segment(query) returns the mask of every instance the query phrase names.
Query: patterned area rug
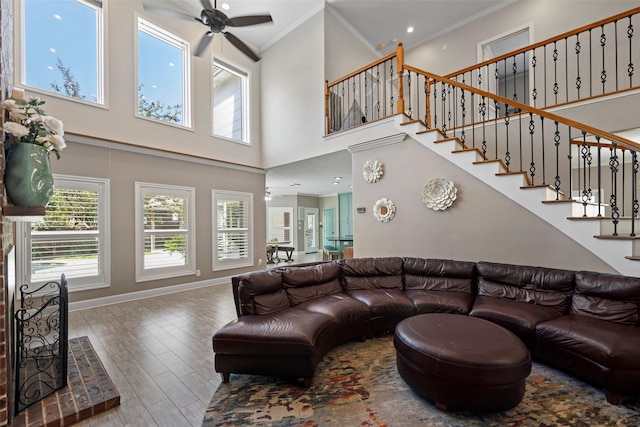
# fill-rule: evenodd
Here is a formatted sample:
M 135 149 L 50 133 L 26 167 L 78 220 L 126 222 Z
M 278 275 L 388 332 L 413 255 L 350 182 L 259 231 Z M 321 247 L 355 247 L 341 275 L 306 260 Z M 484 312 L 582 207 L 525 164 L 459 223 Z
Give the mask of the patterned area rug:
M 364 343 L 352 342 L 339 346 L 327 354 L 318 366 L 310 389 L 304 389 L 293 381 L 281 378 L 241 375 L 232 375 L 230 384 L 221 384 L 215 393 L 204 417 L 203 426 L 331 426 L 468 426 L 640 426 L 640 399 L 634 399 L 617 406 L 609 404 L 601 391 L 548 366 L 534 362 L 531 375 L 527 378 L 525 395 L 521 403 L 513 409 L 498 413 L 444 412 L 436 409 L 434 404 L 414 393 L 397 373 L 392 335 L 368 340 Z

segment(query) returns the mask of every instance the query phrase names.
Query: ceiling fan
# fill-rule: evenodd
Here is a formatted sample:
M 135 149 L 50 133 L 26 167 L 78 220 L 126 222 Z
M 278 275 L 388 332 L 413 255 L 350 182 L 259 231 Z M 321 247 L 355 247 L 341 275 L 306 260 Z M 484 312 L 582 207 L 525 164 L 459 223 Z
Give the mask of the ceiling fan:
M 214 0 L 213 7 L 210 0 L 200 0 L 204 9 L 200 12 L 200 17 L 196 17 L 171 9 L 164 8 L 156 5 L 144 3 L 144 8 L 159 13 L 192 21 L 194 20 L 198 21 L 209 28 L 199 42 L 195 52 L 195 56 L 201 56 L 216 33 L 222 33 L 230 43 L 254 61 L 259 61 L 260 57 L 254 52 L 241 40 L 230 32 L 225 31 L 226 27 L 240 27 L 272 22 L 271 14 L 244 16 L 230 18 L 223 12 L 216 7 L 217 0 Z

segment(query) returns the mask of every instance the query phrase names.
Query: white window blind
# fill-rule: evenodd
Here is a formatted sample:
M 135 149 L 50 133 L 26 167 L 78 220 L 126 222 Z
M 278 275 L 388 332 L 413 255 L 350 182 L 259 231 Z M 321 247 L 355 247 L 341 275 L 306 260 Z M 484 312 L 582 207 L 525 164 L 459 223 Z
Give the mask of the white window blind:
M 214 234 L 214 270 L 218 269 L 233 268 L 244 266 L 249 266 L 253 264 L 252 200 L 252 193 L 241 193 L 213 190 Z
M 269 209 L 269 216 L 270 220 L 269 225 L 268 243 L 290 243 L 292 239 L 292 224 L 293 208 L 289 207 L 274 207 Z
M 136 211 L 138 216 L 136 220 L 137 234 L 137 280 L 142 281 L 195 273 L 195 262 L 191 259 L 195 257 L 194 216 L 193 212 L 195 190 L 190 188 L 141 183 L 136 183 L 137 201 Z
M 66 274 L 70 290 L 91 288 L 107 285 L 109 276 L 108 185 L 107 180 L 55 175 L 55 192 L 47 208 L 46 215 L 41 221 L 30 224 L 25 231 L 27 247 L 21 252 L 24 257 L 24 283 L 35 285 L 51 281 L 59 281 L 62 273 Z

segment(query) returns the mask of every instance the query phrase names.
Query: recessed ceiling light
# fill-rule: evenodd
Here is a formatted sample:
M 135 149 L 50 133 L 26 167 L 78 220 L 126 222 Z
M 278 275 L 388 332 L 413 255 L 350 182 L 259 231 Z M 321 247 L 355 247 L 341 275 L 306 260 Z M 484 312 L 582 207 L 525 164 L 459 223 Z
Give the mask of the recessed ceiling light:
M 221 8 L 224 10 L 229 10 L 230 8 L 229 4 L 225 2 L 226 3 L 222 3 Z
M 337 177 L 334 177 L 334 180 L 338 181 L 342 179 L 343 178 L 339 176 L 335 176 Z
M 337 181 L 333 181 L 332 183 L 333 185 L 337 185 L 340 183 Z
M 415 29 L 411 26 L 409 26 L 406 31 L 408 32 L 406 33 L 412 33 L 414 30 Z

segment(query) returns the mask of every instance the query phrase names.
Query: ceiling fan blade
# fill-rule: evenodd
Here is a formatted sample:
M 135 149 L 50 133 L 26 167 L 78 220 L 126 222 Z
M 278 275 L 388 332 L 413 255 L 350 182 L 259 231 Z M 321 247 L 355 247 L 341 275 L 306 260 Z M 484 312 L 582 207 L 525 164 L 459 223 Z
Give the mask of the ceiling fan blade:
M 210 0 L 201 0 L 201 3 L 204 9 L 212 11 L 214 10 L 213 6 L 211 4 Z
M 143 6 L 144 10 L 147 10 L 155 13 L 161 15 L 192 21 L 197 20 L 194 16 L 181 12 L 177 10 L 163 7 L 151 4 L 144 3 Z
M 260 24 L 264 23 L 273 22 L 271 15 L 267 14 L 265 15 L 243 16 L 231 18 L 230 17 L 229 22 L 227 25 L 235 27 L 239 27 Z
M 237 48 L 254 61 L 256 62 L 260 60 L 260 57 L 256 54 L 243 42 L 238 38 L 232 34 L 228 32 L 224 32 L 225 37 Z
M 202 55 L 212 39 L 214 34 L 212 32 L 208 32 L 203 35 L 198 45 L 194 55 L 198 57 Z

